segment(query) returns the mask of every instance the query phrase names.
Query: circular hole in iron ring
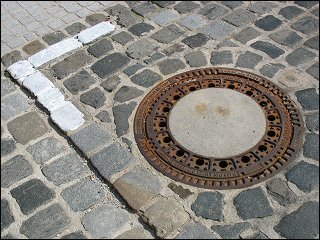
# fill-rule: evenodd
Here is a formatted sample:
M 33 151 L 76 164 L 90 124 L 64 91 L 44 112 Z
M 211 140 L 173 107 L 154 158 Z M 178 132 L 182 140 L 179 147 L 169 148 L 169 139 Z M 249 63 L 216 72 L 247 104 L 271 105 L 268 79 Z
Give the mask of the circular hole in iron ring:
M 171 142 L 172 138 L 171 140 L 171 137 L 168 137 L 168 136 L 164 138 L 163 141 L 164 143 L 168 143 Z
M 260 145 L 258 148 L 259 151 L 263 152 L 267 151 L 267 147 L 264 145 Z
M 195 91 L 197 89 L 194 87 L 190 87 L 189 90 L 191 91 Z
M 250 162 L 250 157 L 246 156 L 243 156 L 241 159 L 241 160 L 243 163 L 247 163 Z
M 229 164 L 225 161 L 220 161 L 219 166 L 222 168 L 226 168 L 228 165 Z
M 176 95 L 172 98 L 175 100 L 179 100 L 180 98 L 180 96 L 178 95 Z
M 234 89 L 236 87 L 233 85 L 229 85 L 228 88 L 230 89 Z
M 164 122 L 159 122 L 159 127 L 166 127 L 166 123 Z
M 197 159 L 196 162 L 197 165 L 201 166 L 206 162 L 202 159 Z
M 208 86 L 210 88 L 215 87 L 215 84 L 211 83 L 209 83 Z
M 180 149 L 180 151 L 179 149 L 176 153 L 176 155 L 180 157 L 184 155 L 184 151 Z
M 269 104 L 267 102 L 263 101 L 259 103 L 261 104 L 260 105 L 263 107 L 267 106 Z
M 249 96 L 252 96 L 253 94 L 253 92 L 251 91 L 246 91 L 245 94 Z
M 163 110 L 163 112 L 169 112 L 170 110 L 170 108 L 168 107 L 164 107 Z
M 276 136 L 276 132 L 275 132 L 271 130 L 267 132 L 267 134 L 269 137 L 273 137 Z
M 269 115 L 268 118 L 269 121 L 274 121 L 276 119 L 275 116 L 271 115 Z

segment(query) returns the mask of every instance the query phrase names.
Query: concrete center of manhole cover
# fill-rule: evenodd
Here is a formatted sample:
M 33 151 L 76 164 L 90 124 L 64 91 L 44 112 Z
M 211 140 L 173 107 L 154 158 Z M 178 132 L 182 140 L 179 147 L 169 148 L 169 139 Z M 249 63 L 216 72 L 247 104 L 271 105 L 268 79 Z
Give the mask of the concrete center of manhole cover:
M 258 104 L 252 99 L 246 95 L 230 89 L 225 89 L 209 88 L 196 91 L 189 94 L 180 99 L 172 109 L 169 116 L 169 126 L 172 134 L 176 141 L 188 150 L 207 157 L 224 158 L 239 154 L 246 151 L 251 148 L 259 142 L 263 136 L 266 130 L 266 120 L 264 112 Z

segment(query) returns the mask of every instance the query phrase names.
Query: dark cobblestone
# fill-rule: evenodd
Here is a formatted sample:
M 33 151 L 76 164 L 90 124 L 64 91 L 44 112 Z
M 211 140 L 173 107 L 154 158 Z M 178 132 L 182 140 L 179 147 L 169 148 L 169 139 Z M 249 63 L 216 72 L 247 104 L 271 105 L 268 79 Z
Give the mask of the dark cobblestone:
M 162 58 L 166 56 L 165 55 L 161 53 L 157 52 L 155 53 L 145 60 L 143 61 L 148 64 L 149 64 L 153 63 Z
M 109 113 L 106 111 L 101 111 L 101 112 L 96 115 L 96 116 L 100 121 L 110 123 L 111 121 L 111 119 Z
M 319 22 L 316 18 L 309 16 L 305 16 L 297 21 L 291 25 L 292 28 L 298 31 L 306 34 L 310 34 L 318 31 L 319 29 Z
M 140 17 L 134 13 L 128 10 L 124 10 L 126 11 L 123 11 L 117 15 L 118 19 L 117 23 L 122 26 L 124 27 L 128 27 L 140 21 L 141 21 Z
M 111 92 L 115 89 L 116 89 L 119 84 L 121 81 L 121 79 L 117 76 L 113 76 L 104 81 L 100 84 L 107 92 Z
M 189 222 L 179 234 L 176 238 L 177 239 L 216 239 L 216 235 L 211 232 L 208 228 L 200 223 L 193 222 Z
M 232 9 L 239 7 L 243 5 L 243 2 L 241 1 L 222 1 L 221 3 Z
M 105 101 L 106 101 L 106 97 L 104 93 L 101 89 L 96 87 L 97 88 L 92 89 L 87 92 L 80 95 L 80 101 L 87 105 L 89 105 L 97 109 L 103 106 Z
M 214 22 L 208 26 L 202 29 L 201 32 L 205 34 L 214 40 L 219 40 L 232 32 L 237 28 L 232 25 L 226 22 L 222 21 L 216 21 Z
M 131 115 L 132 111 L 133 111 L 137 104 L 136 102 L 129 102 L 131 103 L 118 105 L 114 107 L 113 106 L 114 122 L 116 126 L 116 132 L 118 137 L 122 136 L 123 135 L 127 132 L 129 128 L 129 124 L 128 120 Z
M 36 40 L 26 45 L 22 48 L 24 52 L 25 52 L 30 55 L 32 55 L 36 53 L 45 48 L 44 44 L 39 41 L 40 40 Z
M 289 20 L 293 19 L 294 18 L 304 12 L 303 11 L 303 10 L 295 6 L 288 6 L 283 8 L 279 11 L 279 15 L 280 14 L 285 18 Z
M 164 49 L 163 52 L 168 56 L 169 56 L 177 52 L 181 52 L 185 50 L 185 46 L 182 44 L 176 43 Z
M 176 2 L 174 1 L 153 1 L 151 2 L 159 6 L 160 7 L 161 7 L 163 8 L 171 5 Z
M 74 232 L 63 236 L 59 239 L 87 239 L 87 238 L 82 232 L 78 231 L 76 232 Z
M 223 209 L 222 205 L 223 201 L 223 196 L 221 193 L 217 192 L 202 192 L 204 193 L 199 193 L 197 198 L 195 202 L 191 204 L 191 209 L 194 211 L 197 216 L 200 216 L 206 219 L 211 219 L 217 221 L 222 221 L 223 219 L 223 213 L 222 215 Z
M 246 10 L 242 9 L 239 9 L 235 10 L 231 13 L 222 19 L 238 27 L 245 25 L 253 21 L 256 17 L 254 14 Z
M 58 234 L 70 224 L 70 220 L 65 212 L 59 204 L 53 204 L 47 208 L 37 213 L 22 223 L 22 225 L 20 229 L 20 233 L 24 234 L 26 236 L 31 239 L 50 239 L 54 237 Z
M 285 59 L 290 65 L 295 66 L 309 62 L 313 60 L 316 56 L 316 54 L 303 47 L 300 47 L 288 55 L 287 55 Z
M 244 52 L 246 53 L 240 55 L 237 60 L 236 65 L 239 67 L 248 68 L 252 69 L 262 60 L 262 56 L 259 55 L 249 51 Z
M 244 44 L 249 41 L 255 38 L 260 35 L 260 32 L 251 27 L 249 27 L 245 29 L 240 32 L 237 35 L 236 34 L 234 38 L 240 42 Z
M 252 4 L 249 9 L 251 11 L 257 13 L 261 15 L 269 12 L 278 5 L 274 4 L 276 3 L 270 2 L 256 2 Z
M 259 50 L 265 53 L 270 57 L 273 59 L 277 58 L 283 54 L 285 53 L 285 51 L 281 49 L 270 43 L 261 41 L 257 41 L 250 45 L 250 46 L 255 49 Z
M 311 14 L 312 14 L 317 17 L 319 17 L 319 7 L 317 8 L 312 11 L 311 10 Z
M 319 36 L 320 35 L 316 36 L 306 41 L 304 44 L 306 46 L 313 49 L 319 50 Z
M 14 151 L 16 147 L 15 144 L 14 140 L 10 139 L 6 138 L 8 139 L 1 139 L 1 157 L 3 157 L 7 155 L 8 155 Z
M 192 48 L 196 48 L 206 44 L 208 40 L 209 40 L 205 34 L 201 33 L 197 33 L 197 34 L 184 38 L 181 42 L 182 42 Z
M 307 133 L 303 147 L 303 152 L 305 157 L 320 161 L 319 160 L 319 135 L 317 134 L 311 133 Z
M 138 23 L 130 27 L 128 30 L 135 35 L 140 37 L 141 36 L 145 35 L 149 32 L 153 30 L 154 28 L 153 26 L 144 22 L 140 23 Z
M 112 41 L 110 41 L 106 39 L 102 39 L 102 40 L 92 45 L 88 48 L 88 52 L 97 58 L 102 57 L 100 56 L 104 55 L 110 51 L 113 50 L 113 46 L 111 42 Z
M 146 39 L 141 39 L 131 44 L 127 49 L 126 54 L 130 57 L 134 59 L 140 59 L 147 56 L 151 55 L 158 47 L 155 45 L 150 41 Z
M 188 13 L 192 12 L 199 7 L 199 4 L 198 4 L 194 2 L 188 1 L 185 1 L 181 2 L 175 5 L 174 8 L 177 11 L 182 14 L 184 13 Z
M 274 229 L 277 232 L 282 236 L 288 239 L 312 239 L 319 235 L 319 202 L 307 202 L 302 205 L 299 209 L 295 211 L 281 219 L 278 225 L 275 226 Z
M 314 64 L 307 69 L 306 72 L 315 78 L 319 80 L 319 62 L 318 62 Z
M 317 188 L 319 185 L 319 167 L 315 166 L 315 165 L 304 162 L 300 162 L 300 163 L 296 165 L 292 168 L 286 173 L 286 176 L 289 181 L 294 183 L 301 191 L 306 192 L 310 192 Z
M 118 102 L 123 103 L 138 97 L 142 95 L 144 92 L 141 90 L 134 87 L 122 86 L 115 95 L 114 98 L 114 100 Z
M 210 60 L 211 64 L 216 65 L 220 65 L 233 63 L 233 59 L 231 51 L 223 51 L 221 52 L 212 52 L 211 54 L 211 58 Z
M 86 26 L 79 22 L 76 22 L 65 28 L 68 33 L 73 36 L 73 35 L 77 35 L 76 34 L 81 32 L 83 30 L 87 28 Z
M 101 13 L 96 13 L 92 14 L 86 17 L 85 20 L 90 26 L 93 26 L 99 23 L 107 20 L 107 19 L 106 15 L 105 15 Z
M 318 4 L 318 1 L 295 1 L 295 5 L 296 4 L 302 7 L 307 8 L 311 8 L 317 4 Z
M 32 179 L 15 188 L 10 191 L 12 195 L 16 200 L 23 214 L 27 215 L 34 211 L 34 210 L 50 201 L 55 195 L 55 193 L 50 189 L 41 181 L 37 179 Z
M 124 69 L 123 71 L 126 75 L 130 76 L 134 74 L 139 70 L 145 66 L 139 63 L 137 63 L 135 64 L 130 66 Z
M 155 33 L 151 35 L 151 37 L 159 42 L 164 43 L 169 43 L 183 35 L 184 31 L 182 30 L 174 24 L 171 24 L 163 28 Z
M 180 198 L 185 199 L 193 194 L 193 192 L 192 192 L 188 189 L 183 188 L 181 185 L 176 185 L 176 184 L 172 182 L 168 184 L 168 187 L 180 197 Z
M 124 31 L 121 32 L 112 36 L 111 38 L 115 41 L 123 45 L 124 45 L 133 40 L 134 38 L 131 36 L 132 35 Z
M 275 17 L 271 15 L 269 15 L 262 18 L 255 22 L 255 26 L 256 26 L 266 31 L 272 31 L 278 27 L 282 24 L 282 21 Z
M 148 16 L 155 12 L 157 9 L 156 5 L 153 4 L 149 2 L 143 2 L 143 3 L 136 5 L 132 7 L 132 10 L 139 15 L 143 16 L 144 17 Z
M 109 55 L 108 55 L 100 60 L 93 64 L 91 68 L 93 72 L 95 72 L 99 77 L 103 78 L 117 72 L 118 71 L 129 63 L 130 59 L 122 53 L 117 52 Z
M 300 103 L 304 109 L 309 110 L 318 110 L 319 108 L 319 96 L 314 88 L 308 88 L 310 89 L 306 89 L 298 91 L 296 93 L 297 98 Z
M 14 183 L 17 182 L 33 173 L 32 167 L 28 161 L 21 155 L 17 155 L 1 165 L 1 187 L 5 187 L 4 188 L 8 187 Z
M 128 8 L 120 4 L 117 4 L 117 5 L 110 7 L 104 10 L 105 11 L 109 14 L 113 16 L 117 16 L 120 13 L 126 10 L 128 10 Z
M 82 70 L 76 74 L 63 82 L 64 86 L 73 94 L 75 95 L 79 93 L 80 92 L 87 90 L 92 84 L 96 83 L 96 81 L 86 70 Z
M 319 114 L 314 114 L 310 115 L 307 115 L 306 118 L 306 122 L 305 120 L 307 128 L 311 131 L 319 131 Z
M 269 36 L 270 38 L 276 42 L 286 46 L 293 46 L 302 40 L 302 37 L 295 32 L 288 29 L 283 29 L 285 30 L 281 30 L 270 35 Z
M 213 20 L 226 14 L 229 10 L 223 6 L 219 4 L 215 3 L 212 3 L 205 6 L 197 12 L 203 15 L 212 20 Z
M 66 35 L 60 31 L 55 31 L 57 32 L 50 33 L 42 37 L 42 38 L 48 45 L 52 45 L 66 38 Z
M 285 180 L 279 178 L 275 178 L 267 182 L 268 193 L 281 205 L 284 206 L 288 206 L 293 203 L 296 202 L 297 198 L 295 194 L 291 191 L 287 184 Z
M 11 212 L 10 206 L 8 201 L 5 199 L 1 199 L 1 231 L 9 227 L 10 225 L 10 224 L 14 222 L 14 218 Z
M 206 57 L 203 52 L 199 51 L 196 52 L 193 52 L 189 53 L 184 56 L 186 60 L 187 64 L 188 64 L 192 67 L 200 67 L 208 64 L 207 63 Z
M 238 239 L 240 234 L 244 231 L 249 229 L 251 226 L 252 225 L 248 222 L 240 222 L 242 223 L 237 223 L 233 225 L 213 225 L 211 228 L 212 230 L 216 232 L 224 239 Z
M 185 68 L 186 67 L 184 63 L 181 60 L 177 59 L 167 59 L 162 61 L 157 64 L 161 73 L 164 75 L 168 75 L 174 73 L 175 73 L 180 70 Z
M 238 215 L 243 219 L 245 220 L 253 218 L 261 218 L 265 217 L 270 216 L 273 214 L 273 210 L 271 207 L 269 202 L 264 193 L 260 187 L 253 189 L 245 190 L 238 194 L 234 199 L 234 204 L 237 210 Z
M 262 75 L 272 78 L 279 70 L 284 68 L 284 66 L 280 64 L 266 64 L 268 65 L 264 65 L 259 71 Z
M 9 79 L 3 78 L 1 76 L 1 98 L 2 98 L 7 95 L 14 91 L 16 88 L 13 82 Z
M 7 67 L 16 62 L 22 59 L 21 53 L 19 51 L 15 50 L 16 51 L 13 51 L 2 56 L 1 59 L 2 64 L 6 67 Z
M 158 74 L 148 69 L 146 69 L 141 72 L 131 77 L 131 81 L 136 84 L 140 86 L 146 87 L 146 88 L 150 87 L 163 78 Z
M 255 233 L 247 237 L 249 239 L 269 239 L 267 236 L 260 231 L 259 232 L 255 232 Z

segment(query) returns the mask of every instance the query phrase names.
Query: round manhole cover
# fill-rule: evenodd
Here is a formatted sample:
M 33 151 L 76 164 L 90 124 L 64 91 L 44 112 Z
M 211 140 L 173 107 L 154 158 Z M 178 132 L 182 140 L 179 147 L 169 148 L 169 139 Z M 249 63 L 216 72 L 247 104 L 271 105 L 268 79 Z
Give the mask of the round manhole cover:
M 239 188 L 252 185 L 265 180 L 286 166 L 293 158 L 301 147 L 303 132 L 303 124 L 301 116 L 294 103 L 274 84 L 262 77 L 251 73 L 234 69 L 220 68 L 205 68 L 186 72 L 172 77 L 156 86 L 143 100 L 139 106 L 135 116 L 134 131 L 136 142 L 141 152 L 151 165 L 170 178 L 194 186 L 213 189 L 226 189 Z

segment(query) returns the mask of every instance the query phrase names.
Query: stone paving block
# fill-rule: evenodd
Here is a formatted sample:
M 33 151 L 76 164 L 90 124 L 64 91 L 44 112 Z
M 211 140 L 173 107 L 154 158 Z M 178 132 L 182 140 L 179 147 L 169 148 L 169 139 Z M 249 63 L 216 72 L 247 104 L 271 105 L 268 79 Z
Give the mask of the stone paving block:
M 22 59 L 22 57 L 19 51 L 16 50 L 12 52 L 6 54 L 1 57 L 1 61 L 4 66 L 7 67 L 18 61 Z
M 115 239 L 150 239 L 153 237 L 147 231 L 140 227 L 135 227 L 130 230 L 123 233 L 116 237 Z
M 75 95 L 79 93 L 80 92 L 87 90 L 92 84 L 96 83 L 96 79 L 85 70 L 81 70 L 81 71 L 77 73 L 63 82 L 64 86 L 73 94 Z
M 208 64 L 207 63 L 206 57 L 203 52 L 199 51 L 198 51 L 196 52 L 189 53 L 184 56 L 186 60 L 187 64 L 188 64 L 192 67 L 200 67 Z
M 269 239 L 265 234 L 260 231 L 256 232 L 246 238 L 250 239 Z
M 200 31 L 205 34 L 211 38 L 215 40 L 220 39 L 228 35 L 236 29 L 233 25 L 230 24 L 223 21 L 215 21 L 207 27 L 204 28 Z
M 203 15 L 212 20 L 213 20 L 226 14 L 229 10 L 223 6 L 217 3 L 212 3 L 205 6 L 198 11 L 198 13 Z
M 192 221 L 193 222 L 188 223 L 184 228 L 179 234 L 176 238 L 177 239 L 215 239 L 217 238 L 216 234 L 214 234 L 206 227 L 200 223 L 196 223 Z
M 134 74 L 139 70 L 145 66 L 139 63 L 137 63 L 135 64 L 130 66 L 124 69 L 123 71 L 126 75 L 130 76 Z
M 115 181 L 114 186 L 120 194 L 133 209 L 138 211 L 145 205 L 149 203 L 150 200 L 160 193 L 162 187 L 160 182 L 158 178 L 154 176 L 149 172 L 142 169 L 135 169 L 127 173 Z
M 87 49 L 90 54 L 91 54 L 97 58 L 102 57 L 100 56 L 104 55 L 110 51 L 113 50 L 113 46 L 111 42 L 112 41 L 110 41 L 106 39 L 102 39 L 102 40 L 92 45 Z
M 269 65 L 267 64 L 263 66 L 259 71 L 262 75 L 272 78 L 280 69 L 284 69 L 284 66 L 280 64 L 271 64 Z
M 320 161 L 319 160 L 319 134 L 307 133 L 303 147 L 303 152 L 305 157 Z
M 132 155 L 131 155 L 127 149 L 114 143 L 114 144 L 111 145 L 103 149 L 97 153 L 92 156 L 91 160 L 93 165 L 99 172 L 103 177 L 109 181 L 113 175 L 121 171 L 136 161 Z M 115 118 L 117 117 L 116 115 Z
M 80 101 L 85 104 L 93 107 L 96 109 L 97 109 L 103 106 L 105 101 L 106 101 L 106 97 L 104 93 L 100 88 L 96 87 L 97 88 L 92 89 L 87 92 L 80 95 Z
M 165 55 L 159 52 L 157 52 L 155 53 L 148 58 L 144 60 L 145 63 L 150 64 L 151 64 L 157 61 L 158 60 L 159 60 L 164 57 L 165 57 Z
M 76 232 L 74 232 L 63 236 L 59 239 L 87 239 L 87 238 L 82 232 L 78 231 Z
M 291 28 L 293 28 L 293 29 L 306 34 L 310 34 L 318 31 L 319 29 L 319 21 L 315 18 L 310 16 L 306 16 L 291 24 Z
M 8 234 L 4 236 L 3 235 L 2 239 L 17 239 L 17 237 L 10 234 Z
M 91 66 L 92 71 L 96 73 L 100 78 L 103 78 L 117 72 L 119 70 L 128 64 L 130 60 L 127 56 L 121 53 L 117 52 L 115 52 L 101 59 Z
M 257 13 L 262 15 L 263 14 L 270 12 L 273 8 L 277 7 L 277 5 L 275 3 L 271 2 L 256 2 L 252 4 L 249 8 L 250 11 Z
M 109 22 L 102 22 L 90 28 L 86 29 L 82 31 L 78 34 L 78 39 L 81 43 L 86 44 L 87 44 L 102 36 L 106 35 L 114 31 L 115 29 L 115 25 L 114 25 Z
M 29 214 L 39 207 L 45 204 L 51 200 L 55 195 L 54 191 L 47 187 L 41 180 L 37 179 L 32 179 L 15 188 L 10 191 L 12 195 L 16 200 L 23 214 L 25 215 Z
M 201 33 L 197 33 L 197 34 L 190 36 L 189 36 L 185 38 L 180 42 L 182 42 L 192 48 L 196 48 L 206 44 L 209 39 L 208 38 L 205 34 Z
M 59 204 L 54 204 L 37 213 L 22 223 L 22 225 L 20 229 L 20 233 L 24 234 L 26 236 L 31 239 L 49 239 L 54 237 L 58 234 L 64 229 L 70 225 L 70 220 L 66 213 Z
M 235 10 L 231 13 L 225 17 L 223 19 L 228 22 L 235 26 L 239 27 L 244 25 L 248 24 L 256 19 L 256 16 L 252 13 L 246 10 L 242 9 L 238 9 L 236 10 Z
M 126 11 L 123 11 L 117 15 L 118 19 L 117 23 L 122 26 L 124 27 L 128 27 L 132 25 L 141 21 L 141 18 L 137 15 L 131 11 L 128 10 L 124 10 Z
M 311 15 L 312 14 L 317 17 L 319 18 L 319 7 L 311 11 Z
M 17 182 L 33 173 L 32 167 L 26 159 L 21 155 L 17 155 L 1 165 L 1 187 L 5 187 L 4 188 L 8 187 L 14 183 Z
M 180 13 L 182 14 L 186 13 L 195 12 L 193 11 L 199 7 L 199 4 L 191 1 L 183 1 L 179 3 L 174 6 L 174 9 Z
M 318 62 L 314 64 L 307 69 L 306 72 L 318 80 L 319 80 L 319 62 Z
M 198 14 L 188 14 L 188 15 L 181 19 L 179 23 L 181 25 L 191 30 L 195 30 L 200 28 L 207 24 L 206 20 L 200 15 Z M 183 3 L 190 3 L 188 2 L 180 2 Z
M 178 18 L 178 13 L 173 10 L 169 9 L 165 10 L 163 10 L 151 16 L 150 19 L 151 20 L 156 23 L 160 26 L 163 26 L 173 21 Z
M 300 162 L 300 163 L 296 165 L 287 172 L 286 175 L 287 179 L 295 184 L 301 191 L 306 192 L 310 192 L 317 188 L 319 185 L 319 168 L 315 165 L 304 162 Z
M 107 16 L 101 13 L 95 13 L 93 14 L 92 14 L 86 17 L 85 20 L 90 26 L 93 26 L 99 23 L 103 22 L 107 20 Z
M 36 72 L 26 77 L 23 82 L 23 86 L 24 86 L 36 96 L 37 96 L 42 92 L 54 87 L 54 84 L 46 77 L 41 73 L 42 72 L 37 71 Z
M 135 102 L 131 102 L 127 104 L 118 105 L 114 107 L 113 108 L 114 120 L 116 127 L 116 132 L 118 137 L 122 136 L 123 135 L 127 132 L 129 128 L 129 124 L 128 120 L 134 108 L 136 107 L 137 103 Z
M 173 41 L 183 35 L 184 31 L 178 27 L 174 24 L 171 24 L 163 28 L 155 33 L 151 35 L 151 37 L 159 42 L 164 43 L 169 43 Z
M 32 140 L 42 136 L 43 135 L 48 132 L 48 129 L 44 121 L 39 116 L 36 112 L 29 112 L 17 118 L 16 118 L 8 123 L 7 126 L 8 130 L 12 135 L 16 141 L 20 142 L 21 144 L 25 144 Z
M 141 39 L 131 44 L 127 49 L 126 54 L 130 57 L 134 59 L 140 59 L 146 56 L 148 56 L 155 51 L 158 47 L 155 45 L 150 41 L 146 39 Z
M 221 3 L 232 9 L 236 8 L 243 5 L 243 2 L 241 1 L 222 1 Z
M 284 206 L 288 206 L 293 203 L 297 201 L 297 198 L 295 194 L 291 191 L 286 182 L 286 181 L 280 178 L 275 178 L 267 182 L 267 186 L 268 192 L 280 205 Z
M 92 60 L 90 56 L 83 50 L 79 50 L 81 51 L 76 52 L 70 56 L 67 57 L 62 61 L 56 64 L 51 67 L 50 72 L 59 79 L 61 79 L 67 76 L 71 73 L 75 72 L 82 67 L 88 63 Z
M 211 228 L 212 230 L 216 232 L 224 239 L 236 239 L 240 238 L 240 234 L 245 231 L 249 229 L 251 226 L 252 225 L 248 222 L 242 222 L 231 225 L 213 225 Z
M 121 103 L 126 102 L 133 99 L 138 97 L 142 95 L 144 93 L 143 91 L 138 89 L 134 87 L 124 86 L 122 86 L 115 95 L 114 98 L 114 100 Z
M 164 53 L 168 56 L 169 56 L 177 52 L 181 52 L 185 50 L 185 46 L 182 44 L 176 43 L 164 49 L 163 52 Z
M 96 182 L 86 179 L 85 179 L 80 182 L 73 185 L 65 189 L 61 192 L 61 195 L 66 202 L 67 202 L 71 209 L 71 210 L 76 212 L 85 210 L 87 209 L 96 203 L 103 197 L 105 196 L 104 191 Z
M 15 79 L 21 84 L 26 76 L 27 76 L 35 72 L 36 71 L 30 63 L 29 61 L 23 60 L 24 61 L 19 61 L 11 65 L 7 68 L 7 70 L 11 75 L 14 79 Z
M 95 238 L 113 238 L 116 236 L 116 232 L 121 231 L 124 227 L 128 226 L 131 219 L 131 217 L 128 212 L 122 209 L 109 205 L 105 204 L 97 208 L 90 212 L 85 214 L 81 221 L 85 229 Z
M 27 111 L 29 107 L 28 100 L 26 96 L 19 93 L 15 93 L 6 97 L 1 100 L 1 119 L 3 120 L 7 120 L 23 112 L 25 112 Z
M 259 55 L 249 51 L 246 51 L 246 52 L 240 55 L 237 60 L 236 65 L 239 67 L 248 68 L 252 69 L 262 60 L 262 56 Z
M 257 188 L 245 190 L 240 193 L 235 197 L 233 201 L 238 213 L 239 217 L 240 217 L 245 220 L 253 218 L 261 218 L 265 217 L 270 216 L 273 214 L 273 210 L 271 207 L 269 202 L 264 193 L 260 187 Z
M 75 35 L 79 33 L 83 30 L 87 28 L 85 25 L 79 22 L 75 22 L 77 23 L 74 23 L 64 29 L 72 36 Z
M 100 113 L 95 116 L 96 117 L 102 122 L 105 122 L 110 123 L 111 121 L 111 119 L 109 113 L 106 111 L 101 111 Z
M 32 55 L 36 53 L 45 48 L 44 44 L 43 44 L 38 40 L 36 40 L 26 45 L 22 48 L 24 52 L 25 52 L 30 55 Z
M 299 48 L 294 50 L 293 52 L 286 56 L 285 60 L 290 64 L 290 65 L 295 66 L 309 62 L 313 60 L 316 56 L 316 54 L 303 47 L 301 47 Z
M 192 192 L 188 189 L 183 188 L 181 185 L 177 185 L 172 182 L 168 184 L 168 187 L 174 192 L 179 195 L 180 198 L 185 199 L 194 193 Z
M 9 227 L 14 221 L 14 218 L 10 208 L 9 202 L 5 199 L 1 199 L 1 232 L 5 229 Z
M 120 4 L 117 4 L 117 5 L 110 7 L 104 10 L 105 11 L 109 14 L 113 16 L 116 16 L 123 11 L 128 10 L 128 8 Z
M 14 91 L 15 91 L 16 88 L 14 84 L 10 79 L 2 78 L 1 79 L 1 98 L 2 98 L 7 95 Z
M 247 27 L 249 28 L 246 28 L 240 32 L 236 35 L 234 37 L 235 39 L 244 44 L 253 39 L 259 36 L 260 34 L 260 32 L 251 27 Z
M 211 54 L 211 58 L 210 60 L 211 64 L 216 65 L 221 65 L 233 63 L 233 57 L 231 51 L 223 51 L 221 52 L 212 52 Z
M 311 115 L 307 115 L 306 118 L 305 123 L 306 121 L 306 127 L 311 131 L 319 131 L 319 115 L 317 114 L 313 114 Z
M 157 64 L 161 73 L 164 75 L 168 75 L 174 73 L 175 73 L 180 70 L 184 69 L 186 66 L 181 60 L 177 59 L 167 59 L 162 61 Z
M 149 16 L 157 10 L 157 6 L 149 2 L 142 2 L 144 3 L 138 4 L 132 7 L 133 12 L 137 13 L 137 14 L 142 16 L 145 17 Z
M 58 159 L 53 162 L 49 164 L 44 166 L 42 169 L 43 174 L 47 177 L 49 181 L 52 181 L 55 185 L 59 185 L 66 182 L 73 180 L 80 177 L 85 174 L 85 172 L 89 171 L 89 169 L 79 156 L 75 153 L 71 153 Z
M 131 36 L 132 35 L 124 31 L 123 31 L 116 34 L 111 37 L 114 41 L 115 41 L 123 45 L 124 45 L 133 40 L 135 39 Z
M 319 34 L 318 36 L 314 36 L 314 37 L 306 41 L 304 44 L 306 46 L 313 49 L 319 50 Z
M 129 31 L 135 35 L 139 37 L 145 35 L 149 32 L 155 29 L 153 26 L 144 22 L 140 22 L 142 23 L 138 23 L 130 27 L 128 30 Z
M 261 41 L 257 41 L 253 43 L 250 46 L 253 48 L 263 52 L 267 54 L 270 58 L 274 59 L 279 57 L 280 56 L 285 53 L 285 51 L 281 49 L 270 43 Z
M 191 204 L 191 209 L 194 211 L 197 216 L 200 216 L 206 219 L 211 219 L 217 221 L 222 221 L 223 219 L 223 213 L 222 215 L 223 207 L 222 205 L 223 201 L 223 196 L 221 193 L 217 192 L 202 192 L 204 193 L 199 193 L 197 198 L 195 202 Z
M 131 81 L 136 84 L 143 87 L 147 88 L 152 86 L 153 85 L 157 82 L 161 80 L 162 78 L 160 75 L 156 73 L 151 70 L 147 69 L 146 69 L 141 72 L 131 77 Z
M 174 233 L 189 220 L 189 216 L 185 210 L 173 199 L 161 198 L 153 204 L 145 211 L 143 215 L 143 219 L 148 222 L 149 225 L 155 228 L 157 236 L 161 238 L 167 238 L 170 234 Z
M 56 31 L 56 32 L 51 33 L 44 36 L 41 38 L 49 45 L 51 45 L 61 41 L 62 40 L 66 38 L 66 35 L 60 31 Z
M 56 88 L 50 87 L 52 88 L 47 88 L 42 91 L 39 92 L 37 98 L 37 99 L 41 105 L 47 109 L 51 113 L 56 110 L 63 106 L 67 103 L 64 98 L 64 95 Z
M 304 109 L 309 110 L 318 110 L 319 108 L 319 95 L 317 94 L 315 89 L 311 88 L 302 90 L 296 92 L 297 99 Z
M 119 84 L 121 81 L 121 79 L 117 76 L 113 76 L 104 81 L 100 84 L 107 92 L 111 92 L 115 89 L 116 89 Z
M 160 7 L 164 8 L 173 4 L 174 3 L 176 2 L 174 1 L 150 1 L 153 3 L 159 6 Z
M 285 18 L 289 20 L 291 20 L 297 16 L 303 13 L 303 10 L 302 9 L 295 6 L 288 6 L 283 8 L 279 11 L 279 15 L 280 14 Z
M 30 146 L 28 146 L 26 150 L 33 156 L 33 160 L 40 164 L 45 162 L 49 160 L 59 154 L 65 151 L 65 147 L 61 145 L 59 141 L 57 139 L 50 137 L 48 137 Z
M 296 4 L 302 7 L 307 8 L 311 8 L 317 4 L 319 3 L 316 1 L 295 1 L 295 5 Z
M 35 54 L 28 58 L 28 61 L 36 68 L 48 62 L 65 54 L 82 46 L 82 44 L 76 39 L 72 38 L 68 38 L 50 46 L 47 48 Z
M 92 151 L 101 146 L 106 144 L 110 139 L 110 135 L 98 124 L 94 123 L 82 129 L 71 135 L 70 137 L 74 144 L 83 152 L 87 155 L 89 155 Z
M 275 17 L 271 15 L 269 15 L 260 19 L 255 22 L 255 26 L 266 31 L 272 31 L 277 28 L 282 24 L 282 21 Z
M 12 139 L 7 138 L 5 139 L 1 139 L 1 157 L 3 157 L 13 152 L 15 149 L 16 148 L 15 143 Z
M 285 30 L 281 30 L 270 35 L 269 36 L 270 38 L 276 42 L 286 46 L 293 46 L 302 40 L 302 37 L 295 32 L 288 29 L 283 29 Z
M 297 210 L 286 216 L 280 220 L 279 224 L 274 227 L 274 230 L 279 233 L 283 237 L 290 239 L 296 238 L 299 239 L 309 239 L 316 238 L 317 235 L 319 235 L 319 202 L 306 202 Z

